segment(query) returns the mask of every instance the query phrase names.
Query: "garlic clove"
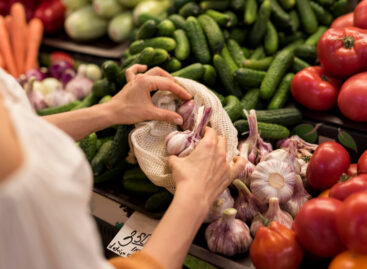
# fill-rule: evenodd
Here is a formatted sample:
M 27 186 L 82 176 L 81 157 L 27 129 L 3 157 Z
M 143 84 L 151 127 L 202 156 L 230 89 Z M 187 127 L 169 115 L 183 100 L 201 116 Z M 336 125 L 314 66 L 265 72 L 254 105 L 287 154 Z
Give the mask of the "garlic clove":
M 282 204 L 283 209 L 290 213 L 294 218 L 296 216 L 303 205 L 305 203 L 311 198 L 310 194 L 305 190 L 302 180 L 298 175 L 297 177 L 296 184 L 294 189 L 294 193 L 291 199 L 283 205 Z
M 168 154 L 169 155 L 178 155 L 186 149 L 188 141 L 188 137 L 193 133 L 190 131 L 181 132 L 177 131 L 173 131 L 175 132 L 172 132 L 166 137 L 165 142 Z
M 228 188 L 223 191 L 223 192 L 216 200 L 211 207 L 207 216 L 204 222 L 210 223 L 220 218 L 222 215 L 225 209 L 230 208 L 232 208 L 234 204 L 234 200 L 231 195 L 229 190 Z
M 185 102 L 178 108 L 177 113 L 181 115 L 183 119 L 182 129 L 185 130 L 193 130 L 193 128 L 195 124 L 195 120 L 198 108 L 193 100 L 190 100 Z

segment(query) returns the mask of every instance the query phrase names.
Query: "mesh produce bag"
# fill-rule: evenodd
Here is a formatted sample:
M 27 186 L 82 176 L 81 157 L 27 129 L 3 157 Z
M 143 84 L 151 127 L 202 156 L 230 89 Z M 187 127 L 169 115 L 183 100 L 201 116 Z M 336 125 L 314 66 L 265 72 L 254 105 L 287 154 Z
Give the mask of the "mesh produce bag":
M 150 121 L 137 124 L 135 128 L 130 134 L 130 144 L 137 160 L 142 170 L 154 184 L 164 187 L 171 192 L 175 192 L 175 183 L 166 161 L 168 156 L 165 144 L 165 139 L 168 134 L 178 129 L 178 126 L 164 122 L 154 121 Z M 208 125 L 213 128 L 221 135 L 227 139 L 227 161 L 231 161 L 237 154 L 237 144 L 238 146 L 237 132 L 229 117 L 223 108 L 219 99 L 207 88 L 203 85 L 195 81 L 182 78 L 176 78 L 176 81 L 188 91 L 192 95 L 194 100 L 197 105 L 201 105 L 212 108 L 212 113 Z M 158 107 L 175 111 L 177 107 L 177 98 L 169 92 L 159 91 L 152 96 L 153 103 Z

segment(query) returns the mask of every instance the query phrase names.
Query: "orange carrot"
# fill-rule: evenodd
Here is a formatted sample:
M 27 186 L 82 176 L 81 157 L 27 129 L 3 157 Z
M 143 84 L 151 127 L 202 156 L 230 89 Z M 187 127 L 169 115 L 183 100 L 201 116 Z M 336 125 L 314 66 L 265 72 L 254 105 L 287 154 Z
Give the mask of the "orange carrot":
M 9 15 L 8 14 L 5 18 L 5 22 L 8 33 L 12 32 L 11 31 L 11 27 L 12 17 Z
M 37 68 L 38 67 L 38 63 L 37 61 L 39 49 L 41 42 L 43 34 L 43 25 L 41 20 L 37 18 L 33 18 L 30 22 L 28 28 L 28 35 L 27 41 L 28 47 L 25 64 L 25 71 L 27 71 L 33 68 Z
M 15 62 L 11 48 L 9 37 L 9 35 L 6 28 L 4 16 L 0 16 L 0 50 L 4 59 L 5 65 L 9 73 L 15 77 L 19 76 L 18 75 L 17 69 L 15 63 Z
M 0 53 L 0 68 L 3 68 L 4 70 L 5 66 L 5 65 L 3 57 L 2 57 Z
M 26 26 L 27 28 L 25 10 L 22 4 L 18 3 L 14 3 L 11 7 L 10 13 L 12 17 L 11 27 L 12 31 L 10 32 L 13 51 L 15 59 L 17 69 L 20 75 L 24 73 L 24 67 L 26 47 Z

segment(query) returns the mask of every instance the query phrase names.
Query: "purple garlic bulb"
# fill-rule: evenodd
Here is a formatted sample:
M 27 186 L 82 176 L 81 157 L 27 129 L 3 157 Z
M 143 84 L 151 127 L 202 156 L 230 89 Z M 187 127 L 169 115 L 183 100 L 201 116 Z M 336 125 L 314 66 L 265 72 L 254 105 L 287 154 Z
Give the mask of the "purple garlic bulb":
M 184 131 L 187 130 L 193 130 L 195 124 L 195 120 L 198 109 L 198 107 L 193 100 L 189 100 L 184 103 L 178 108 L 177 113 L 182 116 L 183 120 L 182 128 Z
M 290 213 L 294 218 L 296 216 L 303 205 L 305 203 L 311 198 L 310 194 L 306 191 L 303 185 L 302 179 L 298 176 L 297 177 L 296 183 L 295 185 L 294 192 L 292 197 L 288 202 L 283 205 L 282 204 L 283 209 Z
M 234 204 L 234 200 L 231 195 L 229 190 L 228 188 L 223 191 L 223 192 L 215 201 L 211 207 L 207 216 L 204 222 L 209 223 L 213 222 L 221 217 L 225 209 L 230 208 L 232 208 Z

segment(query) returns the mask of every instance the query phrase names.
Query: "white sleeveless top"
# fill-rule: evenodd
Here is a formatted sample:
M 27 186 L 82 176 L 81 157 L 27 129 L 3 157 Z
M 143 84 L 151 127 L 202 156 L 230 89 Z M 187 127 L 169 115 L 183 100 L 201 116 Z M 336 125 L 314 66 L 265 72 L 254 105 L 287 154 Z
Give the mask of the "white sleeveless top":
M 51 124 L 36 115 L 28 102 L 25 92 L 13 78 L 0 69 L 0 91 L 21 145 L 24 161 L 21 167 L 0 184 L 0 269 L 21 269 L 25 268 L 44 269 L 94 269 L 112 268 L 103 256 L 100 239 L 98 236 L 96 226 L 89 212 L 89 202 L 92 191 L 92 175 L 91 170 L 82 152 L 71 138 Z M 0 161 L 5 160 L 7 156 L 0 156 Z

